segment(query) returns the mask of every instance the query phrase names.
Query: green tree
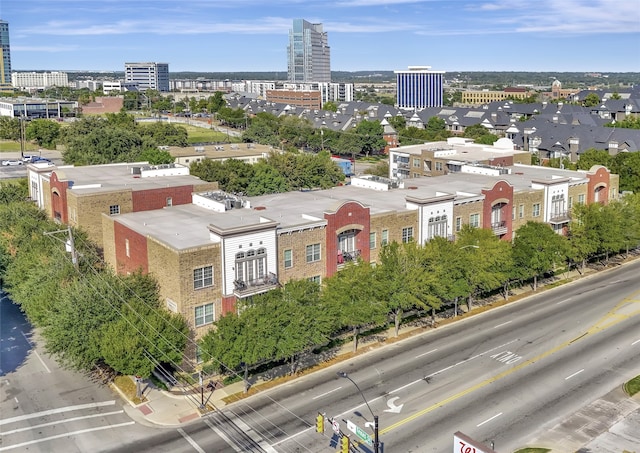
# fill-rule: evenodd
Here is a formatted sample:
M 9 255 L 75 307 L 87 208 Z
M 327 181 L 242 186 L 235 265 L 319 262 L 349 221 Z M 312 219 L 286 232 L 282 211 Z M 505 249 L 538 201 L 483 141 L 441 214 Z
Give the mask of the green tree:
M 20 123 L 20 119 L 3 116 L 0 116 L 0 139 L 15 141 L 19 142 L 21 139 Z
M 353 351 L 357 350 L 359 333 L 362 328 L 379 326 L 386 323 L 387 305 L 380 300 L 379 284 L 376 280 L 374 269 L 371 264 L 360 260 L 356 263 L 349 263 L 341 271 L 325 280 L 325 288 L 322 294 L 322 299 L 341 327 L 352 331 Z
M 423 310 L 439 308 L 441 301 L 434 293 L 433 289 L 437 284 L 434 275 L 425 268 L 422 248 L 414 242 L 400 244 L 393 242 L 383 247 L 380 257 L 380 266 L 375 267 L 374 280 L 378 286 L 379 293 L 378 298 L 387 305 L 387 309 L 394 319 L 395 335 L 397 337 L 404 312 L 418 308 Z
M 360 143 L 360 150 L 367 155 L 379 153 L 386 145 L 383 135 L 384 130 L 382 125 L 377 121 L 362 120 L 364 121 L 359 122 L 355 129 L 355 133 L 357 136 Z
M 60 123 L 46 119 L 37 119 L 30 122 L 29 123 L 26 128 L 26 138 L 29 140 L 34 140 L 39 146 L 50 149 L 55 148 L 56 142 L 60 135 Z
M 624 152 L 616 155 L 613 159 L 609 168 L 612 173 L 620 175 L 620 191 L 629 191 L 635 193 L 640 192 L 640 152 Z
M 208 102 L 207 108 L 210 113 L 218 112 L 222 107 L 226 106 L 226 102 L 223 95 L 224 93 L 220 91 L 216 91 L 213 96 L 209 97 Z
M 175 146 L 184 147 L 188 145 L 188 134 L 185 127 L 170 123 L 156 122 L 140 126 L 138 129 L 142 137 L 148 137 L 152 139 L 155 144 L 165 146 Z
M 175 158 L 174 158 L 169 151 L 164 150 L 160 150 L 156 148 L 147 148 L 140 153 L 137 160 L 149 162 L 149 164 L 153 165 L 170 164 L 175 162 Z
M 573 207 L 572 212 L 572 220 L 569 226 L 569 258 L 574 262 L 580 264 L 580 272 L 584 270 L 587 260 L 596 254 L 599 248 L 599 237 L 597 229 L 600 205 L 596 203 L 590 204 L 578 204 Z
M 583 101 L 583 106 L 586 107 L 593 107 L 599 104 L 600 100 L 599 96 L 595 93 L 588 93 Z
M 580 154 L 577 164 L 577 168 L 581 170 L 589 170 L 595 165 L 602 165 L 608 168 L 611 168 L 611 164 L 613 160 L 612 156 L 605 150 L 600 150 L 593 148 L 591 148 Z
M 323 110 L 327 111 L 334 112 L 334 113 L 338 111 L 338 106 L 335 102 L 331 101 L 326 101 L 323 106 Z
M 288 179 L 281 174 L 278 170 L 264 161 L 260 161 L 254 165 L 254 173 L 247 187 L 247 195 L 252 196 L 275 193 L 282 193 L 290 191 L 291 189 Z
M 537 290 L 537 278 L 547 272 L 551 271 L 558 265 L 563 263 L 567 254 L 566 240 L 565 237 L 555 233 L 548 224 L 537 222 L 529 221 L 517 230 L 513 248 L 513 255 L 516 268 L 522 278 L 533 278 L 533 291 Z

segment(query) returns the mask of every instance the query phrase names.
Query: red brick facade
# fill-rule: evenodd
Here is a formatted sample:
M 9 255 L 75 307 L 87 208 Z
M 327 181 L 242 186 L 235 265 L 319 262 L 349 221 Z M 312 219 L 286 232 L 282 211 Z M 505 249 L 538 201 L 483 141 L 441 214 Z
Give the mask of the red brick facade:
M 67 195 L 68 181 L 61 181 L 59 180 L 56 172 L 53 172 L 50 179 L 51 195 L 51 210 L 53 218 L 59 220 L 63 223 L 67 224 L 68 222 Z
M 587 200 L 587 205 L 597 201 L 601 203 L 606 204 L 609 196 L 608 191 L 610 184 L 610 173 L 604 166 L 594 166 L 587 174 L 588 181 Z M 599 192 L 604 191 L 604 194 Z
M 118 222 L 114 222 L 114 240 L 116 260 L 116 272 L 124 274 L 131 273 L 141 270 L 144 274 L 148 273 L 147 248 L 147 238 L 129 229 Z
M 337 272 L 338 260 L 338 235 L 343 232 L 349 230 L 357 230 L 355 241 L 355 249 L 360 251 L 361 257 L 366 263 L 370 261 L 369 239 L 370 231 L 370 210 L 359 202 L 347 201 L 339 205 L 335 211 L 329 211 L 325 212 L 325 219 L 327 220 L 326 237 L 326 276 L 329 277 Z
M 190 204 L 192 201 L 192 194 L 194 190 L 193 186 L 189 186 L 162 188 L 164 189 L 156 189 L 136 191 L 132 191 L 133 212 L 146 211 L 150 210 L 161 209 L 168 206 L 167 200 L 171 197 L 171 205 L 177 205 Z
M 485 197 L 483 205 L 483 217 L 482 224 L 487 228 L 492 228 L 496 231 L 501 228 L 505 232 L 498 235 L 502 240 L 510 240 L 512 237 L 512 219 L 513 197 L 513 186 L 504 180 L 500 180 L 490 189 L 485 189 L 481 191 Z M 500 223 L 504 222 L 504 226 L 496 225 L 492 216 L 492 212 L 495 207 L 500 210 Z M 501 207 L 497 208 L 498 204 Z

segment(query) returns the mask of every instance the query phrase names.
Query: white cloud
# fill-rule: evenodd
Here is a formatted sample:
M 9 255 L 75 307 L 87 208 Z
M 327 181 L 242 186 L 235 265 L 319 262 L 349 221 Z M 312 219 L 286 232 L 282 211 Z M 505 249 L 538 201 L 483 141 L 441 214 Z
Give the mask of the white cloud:
M 42 52 L 49 53 L 68 52 L 77 50 L 81 47 L 74 45 L 66 45 L 44 46 L 11 46 L 12 51 L 29 52 Z

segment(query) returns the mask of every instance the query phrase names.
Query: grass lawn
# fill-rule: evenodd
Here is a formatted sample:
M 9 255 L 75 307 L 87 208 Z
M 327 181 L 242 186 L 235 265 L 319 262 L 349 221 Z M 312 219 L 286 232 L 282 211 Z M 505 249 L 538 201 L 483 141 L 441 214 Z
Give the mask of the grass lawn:
M 0 140 L 0 152 L 11 151 L 21 151 L 21 146 L 19 142 L 14 141 Z M 27 142 L 25 145 L 25 149 L 30 151 L 38 149 L 38 146 L 32 143 Z
M 635 395 L 636 393 L 640 392 L 640 376 L 637 376 L 624 384 L 624 390 L 631 396 Z
M 179 123 L 175 123 L 178 125 L 185 128 L 188 134 L 188 143 L 217 142 L 227 142 L 229 141 L 228 137 L 226 133 L 216 131 L 211 129 L 207 129 L 193 126 Z M 239 142 L 238 138 L 230 137 L 231 142 Z
M 136 385 L 133 380 L 130 376 L 117 376 L 114 380 L 114 384 L 126 397 L 131 402 L 136 405 L 146 401 L 145 396 L 141 399 L 136 396 Z

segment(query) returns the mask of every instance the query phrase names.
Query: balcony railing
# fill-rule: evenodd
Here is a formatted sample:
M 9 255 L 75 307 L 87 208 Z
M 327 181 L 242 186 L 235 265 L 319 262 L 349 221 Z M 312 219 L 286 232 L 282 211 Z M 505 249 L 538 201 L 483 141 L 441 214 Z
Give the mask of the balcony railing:
M 495 236 L 496 235 L 502 235 L 506 234 L 508 229 L 507 228 L 506 221 L 498 221 L 500 222 L 495 222 L 491 224 L 491 228 Z
M 552 213 L 550 217 L 549 222 L 555 224 L 568 223 L 571 219 L 571 217 L 569 211 L 559 211 L 561 212 L 556 212 Z
M 361 250 L 356 250 L 352 251 L 341 251 L 338 253 L 337 260 L 337 264 L 339 265 L 344 264 L 348 262 L 356 261 L 357 259 L 361 254 Z
M 279 282 L 276 274 L 270 272 L 266 276 L 251 280 L 234 280 L 234 294 L 240 298 L 247 297 L 266 292 L 279 286 Z

